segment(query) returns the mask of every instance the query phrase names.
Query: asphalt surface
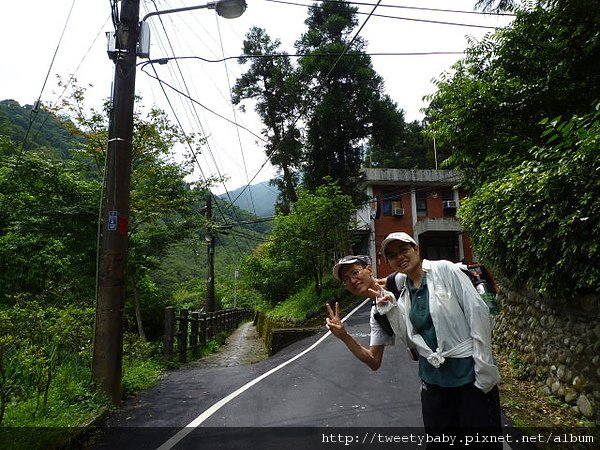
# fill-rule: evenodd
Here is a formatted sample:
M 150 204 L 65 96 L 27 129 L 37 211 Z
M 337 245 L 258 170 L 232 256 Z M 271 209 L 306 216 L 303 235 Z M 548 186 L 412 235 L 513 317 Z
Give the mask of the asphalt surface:
M 79 448 L 99 450 L 112 449 L 252 449 L 304 449 L 369 448 L 374 450 L 382 448 L 424 448 L 419 394 L 420 381 L 417 375 L 417 363 L 410 359 L 402 343 L 386 348 L 382 365 L 378 371 L 373 371 L 354 357 L 341 342 L 323 328 L 323 332 L 295 343 L 268 359 L 257 363 L 224 367 L 190 367 L 172 372 L 157 386 L 124 403 L 122 409 L 108 419 L 105 425 L 89 435 L 92 443 Z M 345 322 L 347 329 L 360 342 L 368 346 L 369 336 L 368 303 Z

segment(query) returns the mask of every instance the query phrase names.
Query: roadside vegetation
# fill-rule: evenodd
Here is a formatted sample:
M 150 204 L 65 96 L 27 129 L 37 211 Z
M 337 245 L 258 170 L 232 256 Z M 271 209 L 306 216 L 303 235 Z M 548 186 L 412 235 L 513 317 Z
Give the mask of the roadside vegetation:
M 600 267 L 588 262 L 600 260 L 600 196 L 598 146 L 600 115 L 600 44 L 597 31 L 598 1 L 539 0 L 517 10 L 513 25 L 470 45 L 464 58 L 438 80 L 423 123 L 405 124 L 402 110 L 386 95 L 361 38 L 350 39 L 359 21 L 351 5 L 327 3 L 309 9 L 306 32 L 297 41 L 297 65 L 288 58 L 253 58 L 278 52 L 279 42 L 255 27 L 247 33 L 241 62 L 249 67 L 233 88 L 234 104 L 254 103 L 265 127 L 264 133 L 269 160 L 279 171 L 274 183 L 281 191 L 273 224 L 254 224 L 220 233 L 216 252 L 216 307 L 246 306 L 290 322 L 323 321 L 325 302 L 340 300 L 346 309 L 358 299 L 347 298 L 329 273 L 336 259 L 352 251 L 355 242 L 353 214 L 365 201 L 361 188 L 361 167 L 433 168 L 432 139 L 445 168 L 461 170 L 469 197 L 460 208 L 460 218 L 483 262 L 508 279 L 516 279 L 542 293 L 598 294 Z M 53 110 L 40 108 L 45 127 L 24 142 L 33 111 L 10 100 L 0 101 L 0 426 L 7 430 L 30 427 L 72 428 L 85 424 L 112 407 L 91 383 L 98 207 L 101 202 L 107 133 L 106 111 L 86 110 L 84 89 L 72 84 L 72 95 Z M 201 147 L 204 137 L 182 132 L 160 109 L 139 107 L 135 116 L 127 290 L 124 308 L 123 396 L 130 396 L 151 386 L 178 363 L 163 363 L 160 343 L 165 306 L 201 310 L 206 292 L 206 234 L 253 216 L 215 200 L 220 216 L 209 221 L 202 212 L 216 178 L 189 184 L 193 161 L 174 162 L 171 151 L 177 146 Z M 548 424 L 588 425 L 569 415 L 564 406 L 540 395 L 532 381 L 523 379 L 518 359 L 499 350 L 504 409 L 516 425 L 524 428 Z M 314 57 L 343 50 L 356 57 L 336 59 Z M 212 352 L 222 343 L 222 335 L 201 351 Z M 321 81 L 334 72 L 339 79 Z

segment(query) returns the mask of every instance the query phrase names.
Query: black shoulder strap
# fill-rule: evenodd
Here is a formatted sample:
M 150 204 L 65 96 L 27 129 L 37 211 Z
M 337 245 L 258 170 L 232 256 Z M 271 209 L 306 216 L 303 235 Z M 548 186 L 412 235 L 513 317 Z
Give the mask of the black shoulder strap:
M 386 279 L 386 290 L 387 290 L 393 293 L 396 298 L 398 298 L 400 293 L 396 281 L 396 276 L 397 272 L 393 272 L 393 273 L 387 276 Z
M 399 298 L 401 294 L 404 290 L 404 283 L 399 280 L 403 279 L 402 275 L 398 272 L 394 272 L 386 277 L 386 289 L 394 294 L 397 299 Z
M 373 315 L 374 319 L 378 322 L 381 327 L 389 336 L 393 336 L 394 332 L 389 321 L 389 320 L 385 314 L 380 314 L 380 313 L 376 311 Z M 372 300 L 372 306 L 375 306 L 375 300 Z

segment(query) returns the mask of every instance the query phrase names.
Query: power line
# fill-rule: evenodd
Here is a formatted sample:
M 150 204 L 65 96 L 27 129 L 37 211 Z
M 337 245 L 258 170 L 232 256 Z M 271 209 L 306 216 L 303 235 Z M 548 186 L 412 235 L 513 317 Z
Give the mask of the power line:
M 158 77 L 158 75 L 153 75 L 144 70 L 146 65 L 155 62 L 154 60 L 146 62 L 142 65 L 141 69 L 144 73 L 150 77 L 155 79 L 166 86 L 183 96 L 187 98 L 199 106 L 203 108 L 214 115 L 243 129 L 258 139 L 266 143 L 267 142 L 263 137 L 258 135 L 243 125 L 236 122 L 220 114 L 193 98 L 167 82 Z
M 394 16 L 378 14 L 368 13 L 357 11 L 356 14 L 361 15 L 368 15 L 374 17 L 385 18 L 399 20 L 427 23 L 443 25 L 478 28 L 489 29 L 495 29 L 499 27 L 493 27 L 482 25 L 473 24 L 469 24 L 454 22 L 441 21 L 426 19 L 420 19 L 405 17 Z M 317 5 L 308 5 L 299 3 L 291 2 L 280 0 L 265 0 L 271 2 L 284 4 L 303 7 L 308 8 L 323 8 Z M 375 6 L 379 6 L 378 2 Z
M 309 56 L 314 57 L 339 57 L 340 53 L 277 53 L 275 54 L 243 55 L 230 56 L 216 59 L 210 59 L 194 55 L 192 56 L 179 56 L 158 58 L 146 61 L 139 64 L 143 65 L 152 63 L 165 64 L 172 60 L 178 60 L 195 59 L 210 63 L 218 63 L 229 60 L 242 58 L 247 59 L 256 59 L 269 58 L 274 59 L 278 58 L 301 57 Z M 357 53 L 349 52 L 343 55 L 348 57 L 363 56 L 426 56 L 449 55 L 455 55 L 464 54 L 464 51 L 424 51 L 422 52 L 385 52 L 363 53 Z
M 59 50 L 71 16 L 76 0 L 73 0 L 55 50 L 49 66 L 41 89 L 37 99 L 31 111 L 30 116 L 29 123 L 23 139 L 23 142 L 16 161 L 7 184 L 7 190 L 11 186 L 14 175 L 20 164 L 22 156 L 27 147 L 27 140 L 40 107 L 41 102 L 41 98 Z
M 180 77 L 181 81 L 186 92 L 187 98 L 191 97 L 190 91 L 188 87 L 188 84 L 184 76 L 180 66 L 178 60 L 176 60 L 176 64 Z M 201 122 L 194 104 L 195 103 L 191 102 L 191 108 L 195 121 L 205 137 L 209 134 L 204 131 L 204 128 Z M 220 171 L 217 163 L 211 148 L 207 140 L 205 143 L 209 153 L 212 158 L 220 178 L 223 179 L 223 176 Z M 167 41 L 169 45 L 171 52 L 175 54 L 174 49 L 164 24 L 163 20 L 161 16 L 158 16 L 165 35 L 167 36 Z M 156 11 L 159 11 L 155 1 L 151 0 L 155 7 Z M 194 155 L 198 166 L 201 170 L 199 163 Z M 224 186 L 228 196 L 229 194 L 225 185 Z M 157 70 L 153 67 L 155 73 L 157 76 Z M 174 108 L 173 113 L 175 114 Z
M 185 98 L 189 99 L 191 104 L 191 110 L 195 119 L 196 123 L 202 132 L 204 136 L 208 136 L 204 129 L 196 110 L 196 105 L 204 106 L 192 98 L 189 88 L 178 61 L 177 60 L 176 64 L 185 93 L 180 90 L 175 88 L 160 78 L 153 64 L 152 65 L 155 75 L 153 76 L 144 70 L 145 64 L 141 66 L 143 72 L 159 81 L 163 94 L 167 97 L 164 87 L 165 85 L 173 89 Z M 207 140 L 205 143 L 209 153 L 212 158 L 221 181 L 224 178 L 220 170 L 212 150 Z M 174 53 L 174 49 L 161 16 L 160 21 L 164 32 L 167 37 L 168 44 L 172 53 Z M 206 180 L 196 154 L 190 146 L 190 150 L 203 178 Z M 227 219 L 223 211 L 219 202 L 215 201 L 215 204 L 223 220 L 227 223 Z M 177 117 L 177 114 L 171 101 L 167 98 L 172 110 L 173 114 Z M 231 203 L 231 198 L 226 186 L 224 186 L 227 196 Z M 179 125 L 185 135 L 181 121 L 177 118 Z M 155 0 L 151 0 L 156 10 L 158 10 Z M 242 251 L 236 241 L 235 243 L 241 255 Z M 233 210 L 233 214 L 237 216 L 237 212 Z M 211 191 L 210 196 L 214 197 Z M 212 110 L 209 111 L 214 113 Z
M 243 148 L 239 131 L 239 127 L 235 128 L 239 146 L 244 169 L 244 172 L 246 177 L 246 181 L 248 181 L 248 173 Z M 219 22 L 218 16 L 216 16 L 216 21 L 221 50 L 222 55 L 224 56 L 224 51 L 222 37 Z M 226 61 L 223 61 L 228 86 L 228 90 L 231 91 L 231 84 L 227 67 Z M 251 189 L 249 189 L 249 196 L 253 211 L 256 216 L 256 207 L 255 207 Z M 237 117 L 235 108 L 231 100 L 228 102 L 230 103 L 235 123 L 237 121 Z
M 457 10 L 445 9 L 433 8 L 419 7 L 398 5 L 384 4 L 380 4 L 379 7 L 384 8 L 388 8 L 403 9 L 423 11 L 438 12 L 452 13 L 467 14 L 484 15 L 488 16 L 491 14 L 489 13 L 479 11 Z M 365 2 L 360 2 L 348 0 L 346 3 L 353 5 L 371 6 L 374 4 Z M 502 16 L 516 16 L 511 13 L 495 13 L 491 15 Z M 339 3 L 339 0 L 320 0 L 324 3 Z M 275 0 L 264 0 L 271 2 L 278 2 Z M 277 3 L 283 3 L 282 1 Z

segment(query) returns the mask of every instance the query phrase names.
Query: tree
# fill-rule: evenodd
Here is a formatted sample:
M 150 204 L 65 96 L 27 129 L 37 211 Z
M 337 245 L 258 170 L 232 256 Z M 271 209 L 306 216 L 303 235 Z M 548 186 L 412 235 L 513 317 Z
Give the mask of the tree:
M 302 35 L 295 45 L 299 53 L 303 55 L 299 61 L 299 77 L 303 86 L 307 133 L 304 161 L 304 184 L 311 190 L 322 184 L 327 175 L 339 181 L 342 191 L 352 196 L 357 205 L 363 199 L 357 183 L 361 178 L 360 165 L 362 157 L 362 147 L 366 139 L 375 133 L 375 139 L 379 142 L 385 141 L 379 132 L 401 135 L 403 123 L 402 113 L 396 110 L 394 104 L 383 93 L 383 80 L 373 69 L 370 57 L 363 51 L 367 43 L 359 37 L 350 38 L 350 34 L 357 25 L 356 8 L 345 1 L 335 2 L 323 2 L 310 7 L 307 21 L 308 31 Z M 386 122 L 377 129 L 373 122 L 383 118 Z M 395 127 L 388 127 L 388 123 L 393 123 Z
M 0 153 L 0 296 L 3 302 L 8 302 L 19 293 L 26 293 L 52 303 L 82 301 L 93 296 L 94 289 L 96 220 L 100 183 L 82 176 L 82 167 L 75 161 L 62 161 L 54 160 L 35 150 L 31 150 L 21 155 Z
M 511 10 L 515 7 L 516 0 L 478 0 L 474 7 L 479 8 L 484 11 L 493 12 L 499 12 Z
M 462 225 L 469 233 L 478 254 L 505 276 L 552 296 L 597 292 L 600 273 L 591 262 L 599 257 L 600 210 L 597 174 L 600 169 L 598 155 L 600 80 L 600 43 L 597 30 L 600 4 L 590 1 L 573 2 L 559 0 L 544 2 L 529 10 L 520 10 L 511 26 L 471 46 L 465 59 L 456 64 L 454 75 L 446 74 L 438 83 L 438 89 L 428 110 L 431 134 L 453 149 L 448 164 L 463 172 L 463 183 L 471 192 L 459 211 Z
M 434 142 L 423 134 L 424 126 L 416 120 L 399 129 L 403 132 L 392 142 L 378 145 L 372 138 L 367 145 L 363 163 L 365 167 L 384 168 L 411 169 L 433 169 L 437 167 L 436 159 L 440 162 L 449 156 L 447 149 L 438 147 L 434 151 Z
M 9 138 L 4 137 L 0 175 L 1 194 L 0 239 L 2 294 L 12 296 L 23 292 L 33 296 L 42 296 L 53 302 L 77 301 L 87 303 L 94 297 L 95 284 L 97 223 L 108 126 L 106 114 L 84 108 L 85 90 L 73 84 L 73 91 L 53 114 L 53 118 L 60 117 L 64 127 L 78 139 L 72 141 L 79 146 L 70 150 L 66 160 L 51 158 L 37 149 L 16 153 Z M 143 335 L 141 300 L 146 292 L 146 308 L 150 307 L 155 286 L 151 276 L 172 246 L 193 236 L 200 227 L 206 226 L 204 218 L 199 214 L 199 196 L 203 196 L 212 180 L 191 185 L 184 180 L 191 170 L 189 162 L 175 162 L 170 155 L 174 145 L 185 143 L 196 144 L 195 136 L 186 136 L 168 120 L 163 111 L 138 109 L 134 119 L 134 139 L 132 155 L 131 208 L 129 228 L 130 242 L 127 275 L 132 294 L 138 331 Z
M 404 114 L 391 99 L 383 93 L 383 80 L 373 69 L 370 57 L 364 51 L 366 44 L 361 37 L 350 38 L 350 34 L 357 25 L 356 10 L 345 1 L 335 2 L 324 2 L 310 6 L 307 21 L 308 30 L 294 43 L 299 55 L 298 65 L 294 68 L 288 56 L 280 54 L 278 39 L 274 41 L 260 28 L 251 29 L 244 43 L 244 56 L 238 60 L 244 64 L 252 58 L 250 68 L 235 84 L 233 102 L 238 103 L 245 99 L 255 99 L 257 111 L 265 125 L 263 132 L 268 140 L 267 151 L 272 163 L 282 170 L 283 176 L 276 181 L 282 192 L 282 211 L 288 211 L 296 198 L 296 189 L 300 176 L 305 187 L 314 191 L 327 176 L 339 181 L 343 192 L 351 195 L 356 205 L 363 201 L 362 192 L 358 185 L 362 175 L 360 170 L 364 143 L 369 139 L 380 148 L 401 142 L 405 133 Z
M 555 297 L 597 292 L 600 281 L 600 268 L 592 262 L 600 259 L 600 184 L 597 180 L 600 169 L 598 150 L 600 131 L 600 102 L 593 113 L 565 120 L 558 118 L 543 121 L 545 145 L 531 148 L 527 159 L 512 167 L 501 177 L 484 184 L 472 194 L 459 211 L 462 223 L 482 258 L 511 279 L 524 283 L 546 295 Z
M 512 167 L 527 158 L 530 146 L 543 145 L 541 120 L 546 117 L 566 116 L 589 113 L 600 96 L 600 42 L 597 37 L 597 22 L 600 15 L 600 3 L 592 1 L 573 2 L 558 0 L 527 10 L 518 10 L 515 20 L 509 27 L 485 38 L 480 42 L 472 42 L 466 57 L 455 65 L 453 73 L 447 73 L 437 81 L 437 92 L 430 96 L 431 103 L 426 112 L 430 123 L 428 130 L 438 143 L 453 149 L 448 164 L 463 171 L 469 186 L 476 186 L 483 181 L 500 176 L 504 169 Z
M 351 244 L 352 215 L 355 210 L 350 197 L 342 193 L 341 189 L 337 183 L 326 179 L 324 184 L 313 193 L 302 187 L 299 191 L 298 199 L 289 215 L 277 214 L 270 242 L 262 246 L 258 250 L 245 264 L 245 271 L 253 273 L 254 287 L 262 293 L 273 304 L 283 300 L 310 281 L 314 283 L 316 295 L 320 295 L 324 273 L 332 267 L 335 260 L 350 250 Z
M 297 202 L 296 190 L 298 183 L 297 171 L 300 165 L 301 149 L 300 132 L 297 126 L 299 111 L 298 85 L 290 59 L 279 51 L 280 41 L 271 39 L 263 28 L 253 27 L 247 34 L 244 42 L 243 51 L 245 56 L 238 59 L 240 65 L 250 61 L 250 69 L 237 80 L 233 90 L 233 104 L 239 104 L 245 99 L 252 99 L 256 100 L 255 109 L 265 126 L 262 132 L 267 140 L 267 154 L 272 164 L 282 170 L 282 176 L 274 181 L 279 188 L 281 199 L 280 206 L 285 211 L 289 211 L 291 203 Z

